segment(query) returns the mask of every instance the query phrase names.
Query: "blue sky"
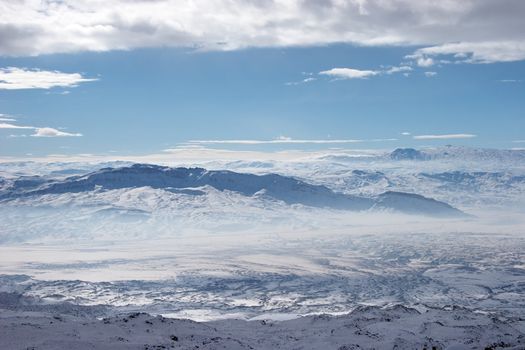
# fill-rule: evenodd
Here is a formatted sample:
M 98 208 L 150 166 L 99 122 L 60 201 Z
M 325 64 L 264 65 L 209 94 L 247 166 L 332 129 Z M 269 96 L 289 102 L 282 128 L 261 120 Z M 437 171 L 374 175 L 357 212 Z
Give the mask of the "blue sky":
M 0 47 L 0 114 L 0 156 L 20 158 L 58 154 L 146 154 L 188 143 L 199 146 L 241 149 L 315 149 L 332 147 L 373 148 L 417 147 L 450 144 L 485 147 L 514 148 L 525 147 L 525 128 L 525 64 L 521 39 L 509 43 L 504 56 L 499 46 L 489 52 L 473 47 L 448 49 L 446 41 L 438 41 L 433 47 L 416 42 L 364 45 L 360 42 L 328 43 L 323 42 L 264 45 L 237 44 L 227 50 L 162 44 L 98 50 L 83 48 L 70 52 L 52 48 L 39 52 L 11 52 L 9 47 Z M 36 49 L 28 44 L 26 50 Z

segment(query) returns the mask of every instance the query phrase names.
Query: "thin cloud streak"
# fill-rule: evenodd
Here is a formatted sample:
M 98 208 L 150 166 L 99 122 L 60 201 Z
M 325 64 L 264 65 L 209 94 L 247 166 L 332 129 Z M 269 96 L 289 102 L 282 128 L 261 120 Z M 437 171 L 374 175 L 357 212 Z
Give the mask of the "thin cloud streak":
M 288 86 L 292 86 L 299 85 L 309 83 L 317 80 L 318 79 L 311 77 L 309 77 L 302 80 L 293 82 L 288 82 L 284 84 Z
M 461 133 L 463 134 L 449 134 L 429 135 L 417 135 L 413 136 L 413 139 L 420 140 L 444 139 L 459 139 L 472 138 L 477 137 L 477 135 L 471 134 Z
M 342 144 L 359 143 L 374 142 L 397 141 L 395 138 L 383 139 L 332 139 L 296 139 L 286 138 L 285 137 L 272 140 L 251 140 L 247 139 L 231 140 L 191 140 L 186 143 L 192 145 L 221 144 L 254 145 L 277 144 Z
M 15 122 L 16 120 L 16 119 L 11 117 L 11 116 L 5 114 L 1 114 L 0 112 L 0 122 Z
M 27 129 L 34 130 L 34 133 L 29 136 L 36 137 L 79 137 L 84 135 L 78 133 L 70 133 L 58 130 L 54 128 L 48 127 L 22 126 L 3 122 L 2 123 L 0 119 L 0 129 Z M 9 135 L 10 138 L 23 137 L 28 137 L 24 134 L 22 135 Z
M 22 126 L 16 125 L 9 123 L 0 122 L 0 129 L 35 129 L 34 127 L 30 126 Z

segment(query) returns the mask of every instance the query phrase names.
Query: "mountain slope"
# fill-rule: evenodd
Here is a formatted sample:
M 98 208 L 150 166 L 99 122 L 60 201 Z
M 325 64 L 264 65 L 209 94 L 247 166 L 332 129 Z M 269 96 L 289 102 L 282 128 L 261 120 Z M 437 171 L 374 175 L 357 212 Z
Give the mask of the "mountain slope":
M 432 213 L 432 215 L 437 217 L 442 216 L 446 217 L 451 215 L 456 209 L 446 203 L 442 202 L 416 194 L 400 192 L 388 191 L 377 197 L 377 200 L 375 206 L 379 208 L 386 208 L 384 209 L 394 208 L 399 211 L 410 214 Z

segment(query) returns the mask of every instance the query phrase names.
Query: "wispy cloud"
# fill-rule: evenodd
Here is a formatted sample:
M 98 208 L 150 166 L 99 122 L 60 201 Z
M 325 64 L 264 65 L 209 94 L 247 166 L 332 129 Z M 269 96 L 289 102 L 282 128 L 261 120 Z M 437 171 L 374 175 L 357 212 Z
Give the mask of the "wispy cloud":
M 48 127 L 44 127 L 42 128 L 36 128 L 35 133 L 30 136 L 35 137 L 79 137 L 83 135 L 80 133 L 70 133 L 58 130 L 53 128 Z
M 299 81 L 293 82 L 288 82 L 284 84 L 290 86 L 291 86 L 304 84 L 312 82 L 318 79 L 312 77 L 308 77 Z
M 511 142 L 516 143 L 525 143 L 525 140 L 514 140 Z
M 30 126 L 25 126 L 15 125 L 10 123 L 0 122 L 0 129 L 34 129 L 34 127 Z
M 383 73 L 390 74 L 398 73 L 402 72 L 404 73 L 412 71 L 414 69 L 411 67 L 406 65 L 402 65 L 400 66 L 394 66 L 387 69 L 383 71 Z
M 97 79 L 84 77 L 79 73 L 65 73 L 57 71 L 48 71 L 36 69 L 32 69 L 13 67 L 8 67 L 6 68 L 0 68 L 0 89 L 10 90 L 27 89 L 49 89 L 55 87 L 75 87 L 84 82 L 96 81 Z
M 499 80 L 499 82 L 506 83 L 519 83 L 523 82 L 523 80 L 515 79 L 501 79 L 503 80 Z
M 58 130 L 58 129 L 47 127 L 23 126 L 10 123 L 2 122 L 0 119 L 0 129 L 27 129 L 34 130 L 34 133 L 29 136 L 38 137 L 78 137 L 83 135 L 79 133 L 70 133 Z M 8 137 L 25 137 L 28 135 L 22 134 L 13 134 Z
M 437 72 L 433 71 L 428 71 L 424 72 L 424 75 L 427 77 L 433 77 L 437 75 Z
M 477 135 L 464 133 L 460 133 L 462 134 L 447 134 L 427 135 L 417 135 L 413 136 L 414 139 L 418 140 L 422 140 L 443 139 L 459 139 L 472 138 L 477 137 Z
M 12 122 L 16 121 L 16 119 L 8 115 L 4 114 L 1 114 L 0 112 L 0 122 Z
M 307 140 L 296 139 L 286 138 L 278 138 L 280 139 L 268 140 L 251 140 L 247 139 L 229 140 L 191 140 L 187 143 L 192 144 L 229 144 L 252 145 L 275 144 L 336 144 L 353 143 L 357 143 L 364 142 L 363 140 L 351 139 L 330 140 L 326 139 L 320 140 L 311 139 Z
M 401 135 L 405 136 L 409 136 L 412 134 L 410 132 L 404 131 L 406 132 L 401 132 Z
M 282 136 L 276 139 L 270 140 L 239 139 L 237 140 L 191 140 L 186 144 L 193 145 L 204 145 L 221 144 L 225 145 L 229 144 L 248 145 L 282 144 L 343 144 L 356 143 L 373 142 L 396 141 L 398 140 L 394 138 L 380 139 L 294 139 Z
M 507 38 L 501 38 L 501 40 L 491 41 L 465 41 L 449 43 L 441 43 L 443 44 L 418 49 L 412 54 L 405 57 L 414 60 L 420 67 L 427 67 L 435 64 L 435 60 L 441 58 L 447 58 L 438 60 L 441 63 L 490 63 L 519 61 L 525 59 L 525 39 L 523 38 L 516 40 L 507 40 Z

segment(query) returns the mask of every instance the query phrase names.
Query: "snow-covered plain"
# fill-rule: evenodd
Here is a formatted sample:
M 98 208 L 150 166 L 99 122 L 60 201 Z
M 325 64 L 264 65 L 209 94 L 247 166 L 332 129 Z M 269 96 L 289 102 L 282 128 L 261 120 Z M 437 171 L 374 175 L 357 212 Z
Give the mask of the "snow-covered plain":
M 235 190 L 236 183 L 212 182 L 189 188 L 108 184 L 80 190 L 70 181 L 65 185 L 46 185 L 107 168 L 129 167 L 133 161 L 104 163 L 45 163 L 23 162 L 0 164 L 0 310 L 0 348 L 91 348 L 144 348 L 148 346 L 219 348 L 357 348 L 418 348 L 523 348 L 523 318 L 525 307 L 525 152 L 448 147 L 435 149 L 377 152 L 335 151 L 286 160 L 264 159 L 173 161 L 161 163 L 170 166 L 191 166 L 255 174 L 277 174 L 349 196 L 373 199 L 388 191 L 414 193 L 450 204 L 469 216 L 438 217 L 413 215 L 396 209 L 415 205 L 402 196 L 387 207 L 374 206 L 366 210 L 339 210 L 302 197 L 330 193 L 319 187 L 303 187 L 309 190 L 292 196 L 275 186 L 251 193 Z M 125 321 L 119 314 L 142 312 L 203 322 L 173 321 L 141 315 Z M 334 317 L 310 317 L 261 325 L 261 319 L 294 319 L 299 316 L 329 314 Z M 22 196 L 12 190 L 16 183 L 17 188 L 54 188 Z M 28 326 L 35 331 L 21 343 L 14 343 Z M 173 329 L 178 330 L 179 342 L 168 339 Z M 62 334 L 63 343 L 55 342 L 50 334 Z M 109 324 L 94 317 L 111 317 Z M 146 321 L 159 323 L 158 327 L 148 326 Z M 258 320 L 249 323 L 231 319 Z

